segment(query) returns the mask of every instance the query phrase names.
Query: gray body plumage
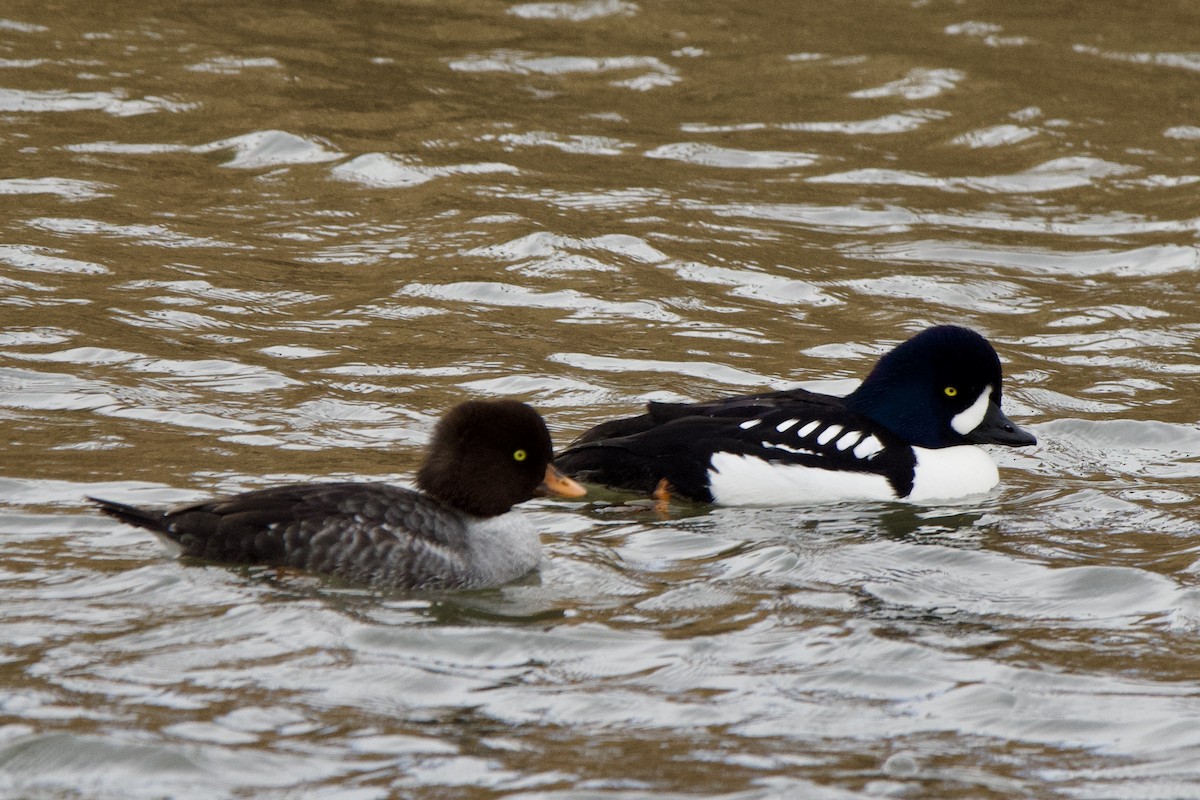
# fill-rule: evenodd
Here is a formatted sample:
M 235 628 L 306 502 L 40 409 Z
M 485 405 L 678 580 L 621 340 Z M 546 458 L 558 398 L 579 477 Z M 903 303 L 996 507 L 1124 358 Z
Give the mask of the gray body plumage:
M 348 483 L 308 484 L 270 488 L 163 510 L 141 509 L 101 500 L 101 509 L 122 521 L 149 529 L 178 547 L 184 555 L 229 563 L 262 564 L 291 567 L 383 588 L 412 589 L 486 588 L 509 582 L 533 570 L 540 561 L 540 539 L 530 524 L 515 511 L 485 518 L 463 513 L 419 492 L 383 484 Z
M 585 494 L 584 488 L 554 469 L 551 435 L 535 409 L 513 400 L 470 400 L 452 408 L 435 426 L 426 457 L 415 479 L 420 492 L 380 483 L 308 483 L 274 487 L 163 509 L 146 509 L 89 497 L 103 512 L 126 523 L 151 530 L 178 553 L 218 562 L 289 567 L 383 588 L 408 589 L 464 589 L 497 587 L 531 572 L 540 562 L 540 539 L 533 527 L 512 508 L 542 492 L 577 498 Z

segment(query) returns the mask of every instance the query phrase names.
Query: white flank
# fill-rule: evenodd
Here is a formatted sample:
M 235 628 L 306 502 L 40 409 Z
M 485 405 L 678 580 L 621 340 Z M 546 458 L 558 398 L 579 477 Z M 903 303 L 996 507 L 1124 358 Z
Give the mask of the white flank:
M 862 500 L 873 501 L 896 500 L 895 495 L 886 479 L 878 475 L 831 470 L 788 464 L 772 463 L 759 458 L 720 452 L 713 455 L 708 473 L 710 489 L 717 504 L 734 506 L 811 504 Z
M 879 475 L 832 470 L 766 461 L 755 457 L 719 452 L 713 455 L 708 473 L 710 489 L 717 504 L 733 506 L 774 505 L 795 505 L 858 501 L 893 501 L 898 499 L 886 479 Z M 999 482 L 998 471 L 990 456 L 979 447 L 965 445 L 938 449 L 913 448 L 917 461 L 913 492 L 900 500 L 913 503 L 942 502 L 963 499 L 992 490 Z
M 980 425 L 987 412 L 992 387 L 989 385 L 984 387 L 983 391 L 972 405 L 955 415 L 951 420 L 951 427 L 962 436 L 968 434 Z
M 918 503 L 936 500 L 952 500 L 989 491 L 999 483 L 998 469 L 990 456 L 981 448 L 970 445 L 936 449 L 913 448 L 917 458 L 913 490 L 905 500 Z

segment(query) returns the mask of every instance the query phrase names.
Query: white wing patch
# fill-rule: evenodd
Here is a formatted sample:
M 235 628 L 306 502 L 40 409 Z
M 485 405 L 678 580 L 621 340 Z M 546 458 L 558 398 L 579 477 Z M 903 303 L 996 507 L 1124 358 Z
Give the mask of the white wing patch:
M 840 451 L 844 451 L 861 438 L 862 434 L 857 431 L 849 431 L 838 439 L 835 443 L 836 448 Z
M 820 454 L 810 449 L 793 447 L 786 444 L 763 441 L 760 444 L 765 448 L 776 449 L 791 453 L 816 456 Z
M 843 429 L 842 425 L 832 424 L 817 436 L 817 440 L 818 444 L 825 445 L 837 436 Z
M 802 419 L 788 418 L 774 426 L 776 432 L 783 433 L 791 431 L 796 441 L 782 442 L 760 441 L 761 447 L 801 455 L 820 456 L 821 452 L 816 446 L 826 447 L 832 442 L 839 452 L 848 452 L 859 460 L 870 460 L 884 450 L 884 444 L 876 437 L 858 430 L 848 429 L 839 424 L 827 424 L 821 419 L 812 420 L 800 425 Z M 759 418 L 739 424 L 740 429 L 750 430 L 759 424 Z M 804 447 L 804 440 L 809 439 L 816 433 L 815 442 L 811 447 Z
M 873 434 L 865 438 L 856 446 L 852 452 L 855 457 L 861 459 L 869 459 L 881 452 L 885 447 Z
M 806 437 L 822 425 L 821 420 L 815 420 L 806 424 L 797 431 L 797 436 L 801 438 Z
M 987 413 L 992 387 L 989 385 L 984 388 L 979 396 L 972 405 L 952 417 L 950 424 L 955 431 L 964 436 L 972 431 L 980 425 Z

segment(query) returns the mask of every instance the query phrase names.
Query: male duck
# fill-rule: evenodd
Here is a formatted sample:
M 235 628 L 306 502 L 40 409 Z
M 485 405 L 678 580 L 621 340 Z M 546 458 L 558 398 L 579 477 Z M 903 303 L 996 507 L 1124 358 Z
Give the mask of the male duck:
M 149 529 L 186 555 L 224 562 L 292 567 L 380 587 L 407 589 L 495 587 L 529 573 L 540 562 L 540 538 L 528 521 L 511 508 L 545 490 L 568 498 L 584 495 L 585 489 L 553 467 L 551 438 L 540 415 L 529 406 L 508 400 L 466 402 L 448 412 L 435 427 L 425 461 L 415 480 L 421 491 L 373 483 L 307 483 L 262 489 L 167 509 L 143 509 L 91 497 L 101 511 L 131 525 Z
M 1037 439 L 1011 422 L 1001 410 L 1002 364 L 986 338 L 966 327 L 938 326 L 923 331 L 884 355 L 857 389 L 844 398 L 795 389 L 695 403 L 650 403 L 646 414 L 607 422 L 588 430 L 557 459 L 558 468 L 578 479 L 643 493 L 675 493 L 695 501 L 732 505 L 778 505 L 861 500 L 899 500 L 915 502 L 950 500 L 987 491 L 999 482 L 998 470 L 989 455 L 975 444 L 1034 445 Z

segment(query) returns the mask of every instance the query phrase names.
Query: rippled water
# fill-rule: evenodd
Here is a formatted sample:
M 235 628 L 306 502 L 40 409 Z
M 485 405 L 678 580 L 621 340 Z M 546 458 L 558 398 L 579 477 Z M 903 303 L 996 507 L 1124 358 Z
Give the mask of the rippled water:
M 630 2 L 103 3 L 50 6 L 17 0 L 0 10 L 0 394 L 0 794 L 9 797 L 494 798 L 1200 797 L 1200 549 L 1196 506 L 1200 443 L 1196 406 L 1200 205 L 1200 13 L 1192 3 Z M 993 495 L 952 507 L 840 506 L 811 509 L 676 509 L 668 519 L 615 496 L 529 504 L 548 551 L 541 573 L 504 590 L 448 595 L 378 595 L 300 575 L 172 561 L 150 537 L 99 518 L 81 502 L 86 493 L 151 504 L 297 478 L 411 478 L 434 418 L 462 398 L 502 395 L 529 400 L 546 413 L 558 442 L 653 398 L 697 398 L 799 383 L 843 391 L 890 345 L 938 321 L 971 324 L 994 340 L 1008 371 L 1007 411 L 1039 436 L 1039 447 L 996 452 L 1004 483 Z

